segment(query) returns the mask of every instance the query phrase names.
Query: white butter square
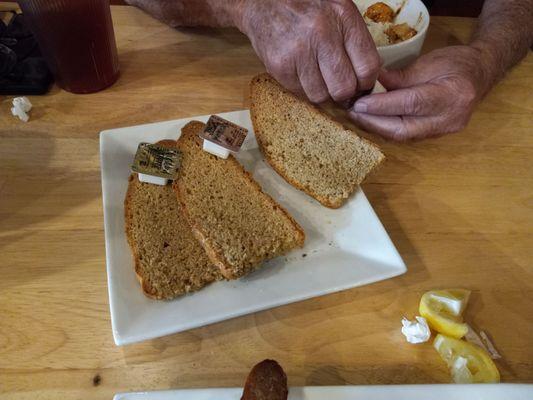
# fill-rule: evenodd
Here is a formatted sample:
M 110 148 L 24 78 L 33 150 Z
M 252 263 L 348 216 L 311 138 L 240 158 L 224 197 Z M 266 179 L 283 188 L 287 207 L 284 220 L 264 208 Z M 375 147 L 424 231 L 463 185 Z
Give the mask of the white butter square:
M 227 149 L 208 140 L 204 139 L 203 142 L 203 150 L 207 152 L 223 159 L 227 159 L 230 153 L 231 152 Z
M 138 173 L 138 178 L 140 182 L 155 184 L 157 185 L 164 186 L 168 183 L 169 180 L 165 178 L 150 175 Z

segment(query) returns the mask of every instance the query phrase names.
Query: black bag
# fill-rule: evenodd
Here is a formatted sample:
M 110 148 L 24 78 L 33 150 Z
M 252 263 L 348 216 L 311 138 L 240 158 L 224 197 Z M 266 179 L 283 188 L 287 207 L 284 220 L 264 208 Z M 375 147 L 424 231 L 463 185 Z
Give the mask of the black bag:
M 17 14 L 13 12 L 13 16 L 7 25 L 0 19 L 0 95 L 32 95 L 43 94 L 47 92 L 53 79 L 52 75 L 40 51 L 36 41 L 31 33 L 24 23 L 24 18 L 22 14 Z

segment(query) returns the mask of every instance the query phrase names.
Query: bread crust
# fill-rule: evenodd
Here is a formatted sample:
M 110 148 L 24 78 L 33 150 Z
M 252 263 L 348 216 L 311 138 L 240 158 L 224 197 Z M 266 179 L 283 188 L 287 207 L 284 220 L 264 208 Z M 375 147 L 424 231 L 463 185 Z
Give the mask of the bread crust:
M 256 90 L 256 84 L 261 82 L 261 80 L 266 80 L 275 84 L 279 87 L 282 92 L 297 100 L 296 96 L 282 86 L 273 78 L 267 73 L 263 73 L 254 77 L 250 83 L 250 102 L 250 113 L 255 135 L 261 152 L 271 167 L 286 181 L 293 186 L 309 195 L 326 207 L 334 209 L 340 208 L 355 191 L 357 186 L 353 187 L 348 197 L 342 197 L 335 200 L 322 196 L 299 182 L 288 177 L 283 170 L 282 166 L 278 164 L 272 159 L 267 151 L 263 140 L 261 127 L 257 120 L 256 109 L 257 106 L 254 100 L 253 92 Z M 304 105 L 310 113 L 321 116 L 328 119 L 340 129 L 347 130 L 343 125 L 333 119 L 321 110 L 309 103 L 304 102 Z M 354 132 L 351 133 L 371 146 L 379 150 L 379 148 L 373 143 L 364 138 L 360 137 Z M 385 157 L 383 156 L 375 167 L 376 168 L 384 161 Z
M 143 292 L 147 297 L 158 300 L 163 300 L 162 296 L 152 292 L 148 284 L 140 273 L 139 258 L 139 250 L 135 240 L 133 238 L 130 228 L 132 225 L 131 200 L 134 195 L 135 186 L 133 183 L 138 180 L 137 174 L 132 173 L 128 179 L 128 187 L 124 203 L 125 219 L 125 229 L 127 241 L 132 252 L 134 263 L 134 272 Z

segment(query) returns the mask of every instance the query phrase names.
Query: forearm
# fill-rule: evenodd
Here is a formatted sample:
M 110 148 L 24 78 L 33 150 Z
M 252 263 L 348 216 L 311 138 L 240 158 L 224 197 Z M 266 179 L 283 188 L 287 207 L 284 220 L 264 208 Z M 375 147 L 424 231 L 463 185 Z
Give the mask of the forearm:
M 173 27 L 189 27 L 198 26 L 221 27 L 234 27 L 237 23 L 241 0 L 125 0 L 130 4 L 138 7 L 160 20 Z
M 482 53 L 482 59 L 484 60 L 485 78 L 487 85 L 487 91 L 500 79 L 504 76 L 505 72 L 520 61 L 527 53 L 533 44 L 533 0 L 486 0 L 481 14 L 478 21 L 478 26 L 472 38 L 471 45 Z

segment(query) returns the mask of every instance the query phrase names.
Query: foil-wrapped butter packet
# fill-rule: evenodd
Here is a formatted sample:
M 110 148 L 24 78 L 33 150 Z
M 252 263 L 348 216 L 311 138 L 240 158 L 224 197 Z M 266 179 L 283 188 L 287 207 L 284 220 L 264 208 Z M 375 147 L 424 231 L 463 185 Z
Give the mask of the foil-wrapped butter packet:
M 199 133 L 200 138 L 204 139 L 203 146 L 203 150 L 204 150 L 221 158 L 227 158 L 230 152 L 238 152 L 240 149 L 248 133 L 248 130 L 216 115 L 212 115 L 209 119 L 204 130 Z
M 176 149 L 143 142 L 139 144 L 131 170 L 139 174 L 139 181 L 164 185 L 170 180 L 174 180 L 179 167 L 180 157 L 180 152 Z

